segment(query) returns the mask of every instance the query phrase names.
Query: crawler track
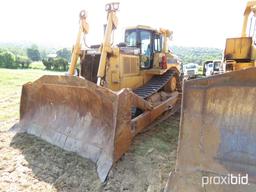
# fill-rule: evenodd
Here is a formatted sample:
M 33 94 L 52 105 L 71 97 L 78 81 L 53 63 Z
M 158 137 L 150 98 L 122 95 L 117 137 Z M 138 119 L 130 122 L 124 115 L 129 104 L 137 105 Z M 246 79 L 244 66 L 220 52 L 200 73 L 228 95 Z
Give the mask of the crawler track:
M 134 90 L 134 93 L 145 99 L 157 92 L 166 85 L 167 82 L 173 77 L 174 73 L 173 71 L 168 71 L 163 75 L 159 75 L 155 76 L 145 84 L 145 85 Z
M 134 90 L 133 92 L 138 95 L 144 99 L 146 99 L 152 95 L 156 93 L 165 86 L 168 82 L 174 75 L 175 74 L 174 72 L 169 70 L 163 75 L 159 75 L 155 76 L 145 84 L 145 85 Z M 141 114 L 141 111 L 138 109 L 134 107 L 132 109 L 132 118 L 136 117 L 137 115 Z

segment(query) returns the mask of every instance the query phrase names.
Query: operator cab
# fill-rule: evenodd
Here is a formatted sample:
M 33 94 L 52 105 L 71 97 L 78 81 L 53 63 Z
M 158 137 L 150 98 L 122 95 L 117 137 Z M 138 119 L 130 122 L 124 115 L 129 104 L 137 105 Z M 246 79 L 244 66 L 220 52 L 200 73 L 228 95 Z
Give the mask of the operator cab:
M 149 69 L 153 67 L 153 59 L 154 53 L 161 52 L 162 52 L 163 46 L 163 39 L 161 35 L 155 30 L 149 27 L 145 26 L 136 26 L 138 27 L 126 29 L 125 34 L 125 43 L 127 47 L 139 48 L 140 62 L 140 68 L 143 69 Z

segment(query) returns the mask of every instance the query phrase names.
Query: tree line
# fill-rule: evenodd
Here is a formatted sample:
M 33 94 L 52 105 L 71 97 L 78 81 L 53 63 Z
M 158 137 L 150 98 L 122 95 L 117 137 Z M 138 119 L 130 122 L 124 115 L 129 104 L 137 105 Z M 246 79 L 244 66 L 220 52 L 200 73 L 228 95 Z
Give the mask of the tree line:
M 186 47 L 176 46 L 172 46 L 171 49 L 173 52 L 175 54 L 180 58 L 183 64 L 192 63 L 202 64 L 204 61 L 211 60 L 221 60 L 223 52 L 223 50 L 216 48 L 198 47 Z
M 29 68 L 32 62 L 41 61 L 47 70 L 64 71 L 68 70 L 68 63 L 70 62 L 71 58 L 71 52 L 69 49 L 65 48 L 54 50 L 41 49 L 36 45 L 30 45 L 32 46 L 26 48 L 13 45 L 14 46 L 1 46 L 0 44 L 0 67 L 3 68 L 19 69 Z
M 32 45 L 27 47 L 14 45 L 8 46 L 0 45 L 0 67 L 5 68 L 11 68 L 15 69 L 20 68 L 29 68 L 30 64 L 35 61 L 42 61 L 43 65 L 46 70 L 67 71 L 68 67 L 68 63 L 70 62 L 71 58 L 71 50 L 66 48 L 58 49 L 50 49 L 40 48 L 36 45 Z M 173 46 L 171 47 L 171 51 L 179 57 L 183 64 L 190 63 L 196 63 L 200 64 L 207 60 L 216 60 L 222 58 L 222 50 L 215 48 L 190 47 Z

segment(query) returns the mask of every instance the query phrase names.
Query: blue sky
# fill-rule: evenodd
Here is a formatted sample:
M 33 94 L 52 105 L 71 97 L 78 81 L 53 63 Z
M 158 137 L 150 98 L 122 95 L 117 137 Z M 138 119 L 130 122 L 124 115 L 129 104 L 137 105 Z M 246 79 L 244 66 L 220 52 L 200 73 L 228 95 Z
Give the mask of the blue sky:
M 122 41 L 123 36 L 123 32 L 126 26 L 134 26 L 138 24 L 148 25 L 157 28 L 161 27 L 173 30 L 174 34 L 172 43 L 176 45 L 189 46 L 213 47 L 224 48 L 226 37 L 235 37 L 240 35 L 243 16 L 243 11 L 247 1 L 243 0 L 161 0 L 154 1 L 145 0 L 119 0 L 120 4 L 120 11 L 118 12 L 119 22 L 118 30 L 115 33 L 115 42 Z M 90 31 L 87 37 L 88 44 L 96 44 L 101 42 L 103 34 L 103 24 L 106 23 L 106 13 L 104 9 L 106 3 L 111 2 L 107 0 L 67 0 L 63 1 L 59 0 L 9 0 L 1 2 L 0 11 L 0 21 L 1 25 L 0 36 L 0 42 L 32 42 L 40 44 L 59 47 L 64 46 L 71 47 L 75 40 L 78 27 L 78 15 L 81 9 L 86 9 L 88 13 L 88 19 L 90 26 Z

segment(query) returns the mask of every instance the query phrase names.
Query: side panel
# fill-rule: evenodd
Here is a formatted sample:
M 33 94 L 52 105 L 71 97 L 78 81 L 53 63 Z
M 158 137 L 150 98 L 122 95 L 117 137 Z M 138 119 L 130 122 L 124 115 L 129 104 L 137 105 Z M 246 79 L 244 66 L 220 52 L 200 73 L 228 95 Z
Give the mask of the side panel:
M 228 38 L 226 41 L 226 45 L 224 55 L 225 60 L 251 60 L 251 54 L 252 38 L 248 37 L 243 37 L 239 38 Z
M 120 69 L 121 79 L 120 77 L 121 83 L 121 87 L 124 88 L 131 88 L 133 89 L 139 87 L 143 85 L 143 76 L 142 76 L 140 71 L 139 56 L 133 55 L 128 55 L 122 54 L 120 57 L 120 63 L 121 67 Z

